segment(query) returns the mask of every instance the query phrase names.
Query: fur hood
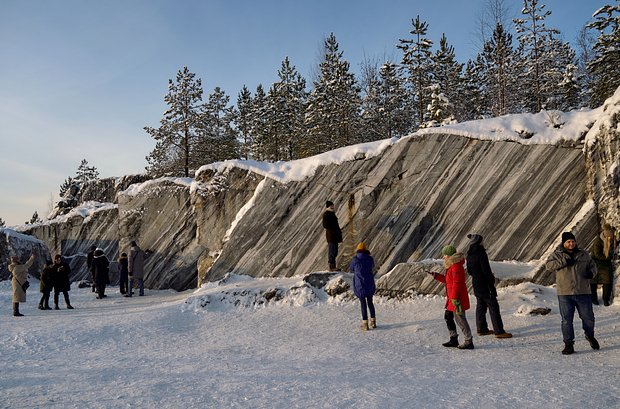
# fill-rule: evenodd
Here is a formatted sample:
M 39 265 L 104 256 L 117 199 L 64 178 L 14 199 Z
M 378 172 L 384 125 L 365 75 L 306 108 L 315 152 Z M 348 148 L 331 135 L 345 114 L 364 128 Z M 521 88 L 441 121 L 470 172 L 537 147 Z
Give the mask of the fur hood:
M 464 257 L 463 253 L 458 252 L 444 260 L 444 267 L 447 269 L 453 265 L 455 264 L 464 262 Z

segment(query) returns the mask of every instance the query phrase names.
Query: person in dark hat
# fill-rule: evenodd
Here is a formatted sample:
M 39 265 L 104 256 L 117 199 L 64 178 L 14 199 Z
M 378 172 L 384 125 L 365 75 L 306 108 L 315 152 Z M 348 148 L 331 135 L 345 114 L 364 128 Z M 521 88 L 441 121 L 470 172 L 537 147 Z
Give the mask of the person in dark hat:
M 590 250 L 590 254 L 596 264 L 597 270 L 597 275 L 591 281 L 591 295 L 593 304 L 598 305 L 598 284 L 602 285 L 603 291 L 602 290 L 603 305 L 608 306 L 611 304 L 612 296 L 614 265 L 613 260 L 617 245 L 613 230 L 609 224 L 605 224 L 601 233 L 594 241 Z
M 468 250 L 466 259 L 467 265 L 467 270 L 472 279 L 472 285 L 477 304 L 476 305 L 476 323 L 478 335 L 489 335 L 494 334 L 498 338 L 511 338 L 512 334 L 505 331 L 501 317 L 499 304 L 497 300 L 497 291 L 495 287 L 495 277 L 491 269 L 488 257 L 485 249 L 483 246 L 483 237 L 478 234 L 468 234 L 467 236 L 470 240 L 470 245 Z M 488 324 L 486 319 L 487 309 L 490 315 L 493 331 L 489 330 Z
M 342 234 L 335 211 L 335 204 L 327 199 L 326 204 L 326 208 L 323 214 L 322 221 L 323 226 L 326 232 L 326 238 L 328 245 L 328 261 L 329 271 L 337 271 L 336 260 L 338 253 L 338 244 L 343 241 Z
M 560 314 L 562 319 L 561 326 L 565 346 L 561 353 L 566 355 L 574 353 L 574 340 L 575 336 L 573 324 L 574 314 L 576 309 L 582 322 L 585 335 L 592 349 L 597 350 L 601 347 L 594 336 L 595 319 L 592 304 L 590 284 L 591 280 L 597 273 L 596 265 L 588 253 L 578 248 L 575 236 L 570 232 L 563 232 L 561 238 L 561 243 L 545 264 L 546 269 L 556 273 L 556 287 Z
M 97 248 L 93 245 L 91 245 L 87 254 L 87 269 L 90 273 L 92 285 L 92 293 L 96 292 L 95 275 L 93 268 L 93 264 L 94 254 Z

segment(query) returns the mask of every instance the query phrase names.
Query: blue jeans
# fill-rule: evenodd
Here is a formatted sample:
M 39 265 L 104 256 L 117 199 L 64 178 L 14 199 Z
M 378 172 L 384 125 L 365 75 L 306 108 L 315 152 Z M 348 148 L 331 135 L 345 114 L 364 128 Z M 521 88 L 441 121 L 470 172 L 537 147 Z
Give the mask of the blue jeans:
M 144 295 L 144 282 L 142 278 L 134 279 L 132 276 L 129 280 L 129 284 L 128 293 L 131 296 L 133 293 L 134 280 L 138 280 L 139 291 L 139 295 L 142 296 Z
M 594 337 L 594 331 L 595 319 L 592 304 L 592 299 L 590 294 L 586 294 L 582 295 L 558 295 L 559 308 L 562 320 L 561 322 L 561 326 L 564 342 L 574 342 L 575 335 L 574 332 L 573 321 L 575 309 L 577 309 L 579 316 L 582 321 L 582 327 L 586 336 L 589 337 Z
M 367 308 L 370 312 L 370 316 L 371 318 L 375 318 L 375 310 L 373 302 L 373 296 L 367 296 L 369 297 L 365 297 L 359 298 L 361 306 L 362 318 L 364 320 L 368 320 L 368 315 Z
M 331 269 L 332 268 L 336 268 L 336 260 L 338 253 L 338 243 L 328 243 L 328 263 Z

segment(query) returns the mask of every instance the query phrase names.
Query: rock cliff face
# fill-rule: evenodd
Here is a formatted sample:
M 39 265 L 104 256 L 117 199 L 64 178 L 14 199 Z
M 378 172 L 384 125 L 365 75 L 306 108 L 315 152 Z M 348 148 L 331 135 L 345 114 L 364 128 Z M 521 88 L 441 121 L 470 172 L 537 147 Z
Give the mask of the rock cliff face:
M 360 155 L 342 163 L 319 166 L 310 177 L 284 183 L 240 167 L 203 168 L 193 181 L 168 179 L 151 180 L 119 191 L 118 184 L 110 185 L 103 196 L 90 197 L 114 202 L 88 214 L 67 215 L 43 225 L 30 226 L 25 231 L 45 241 L 52 252 L 74 257 L 74 279 L 88 278 L 83 266 L 86 250 L 93 244 L 103 248 L 112 260 L 128 248 L 132 239 L 153 253 L 146 261 L 146 287 L 185 289 L 235 273 L 258 277 L 284 277 L 326 270 L 327 249 L 321 219 L 326 199 L 335 202 L 344 237 L 337 264 L 345 271 L 359 241 L 365 241 L 377 261 L 379 289 L 386 292 L 397 291 L 439 292 L 442 288 L 424 272 L 441 270 L 441 266 L 428 260 L 439 258 L 440 248 L 449 243 L 465 252 L 468 232 L 483 234 L 490 259 L 532 262 L 532 281 L 547 285 L 555 278 L 541 266 L 548 255 L 558 245 L 561 231 L 575 231 L 580 246 L 587 247 L 596 235 L 602 220 L 620 228 L 619 183 L 620 179 L 618 126 L 620 95 L 605 106 L 605 119 L 596 123 L 584 141 L 553 145 L 524 145 L 515 142 L 486 141 L 445 133 L 417 135 L 396 142 L 377 155 Z
M 253 205 L 238 224 L 213 265 L 206 273 L 209 280 L 221 278 L 227 272 L 257 276 L 288 276 L 323 270 L 326 266 L 326 245 L 320 220 L 326 198 L 338 204 L 337 214 L 345 236 L 338 264 L 345 270 L 357 243 L 364 240 L 373 252 L 381 277 L 401 264 L 439 257 L 441 247 L 449 243 L 466 250 L 467 233 L 476 232 L 484 236 L 491 259 L 528 261 L 540 259 L 582 209 L 586 203 L 586 167 L 581 149 L 546 145 L 528 146 L 510 142 L 489 142 L 438 134 L 404 139 L 389 148 L 380 156 L 319 168 L 312 179 L 282 184 L 268 179 L 253 199 Z M 410 270 L 401 265 L 390 281 L 402 289 L 415 284 L 395 277 L 400 274 L 408 277 Z M 591 241 L 591 235 L 580 240 Z

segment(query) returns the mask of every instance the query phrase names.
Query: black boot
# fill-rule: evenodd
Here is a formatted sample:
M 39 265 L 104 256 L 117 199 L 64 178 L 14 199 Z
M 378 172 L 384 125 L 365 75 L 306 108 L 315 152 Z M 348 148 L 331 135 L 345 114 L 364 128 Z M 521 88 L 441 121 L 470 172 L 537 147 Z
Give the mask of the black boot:
M 13 316 L 18 317 L 25 316 L 19 312 L 19 303 L 13 303 Z
M 458 340 L 458 336 L 454 336 L 449 338 L 451 339 L 447 342 L 442 344 L 444 347 L 458 347 L 459 345 Z
M 591 348 L 595 350 L 599 350 L 600 348 L 600 346 L 598 342 L 594 337 L 594 336 L 589 337 L 589 336 L 584 337 L 587 339 L 590 344 Z
M 565 342 L 565 346 L 561 353 L 564 355 L 569 355 L 574 353 L 575 352 L 574 349 L 573 342 Z
M 460 345 L 458 345 L 458 349 L 474 349 L 474 347 L 473 340 L 471 339 L 464 341 L 464 344 Z

